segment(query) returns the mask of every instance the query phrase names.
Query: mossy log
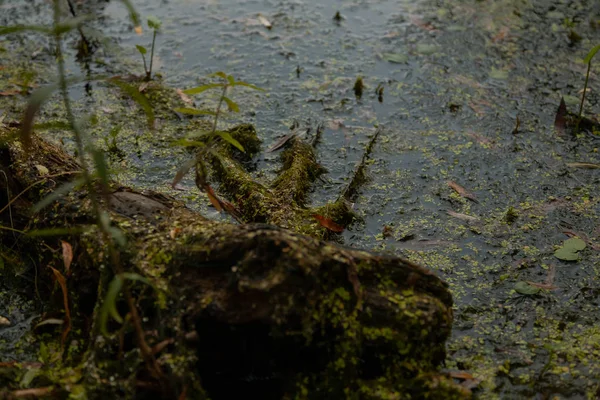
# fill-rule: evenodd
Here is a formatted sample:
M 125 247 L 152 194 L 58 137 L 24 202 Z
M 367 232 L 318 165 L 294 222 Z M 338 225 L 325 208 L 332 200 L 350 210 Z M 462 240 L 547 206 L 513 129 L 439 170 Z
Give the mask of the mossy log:
M 469 392 L 439 371 L 452 323 L 452 299 L 446 284 L 428 270 L 400 258 L 350 248 L 321 240 L 318 232 L 328 232 L 309 217 L 312 212 L 304 208 L 307 182 L 317 177 L 320 168 L 302 141 L 291 141 L 282 177 L 287 173 L 298 185 L 282 184 L 283 177 L 269 187 L 252 181 L 229 149 L 212 158 L 214 176 L 222 181 L 221 187 L 247 222 L 261 219 L 264 223 L 231 224 L 208 220 L 169 197 L 154 192 L 141 192 L 115 185 L 108 197 L 98 199 L 110 215 L 112 225 L 122 232 L 128 243 L 118 251 L 122 270 L 148 279 L 153 287 L 133 282 L 130 286 L 149 343 L 164 376 L 152 375 L 141 357 L 126 303 L 121 296 L 116 305 L 125 323 L 108 322 L 108 336 L 101 335 L 98 315 L 115 268 L 108 256 L 107 245 L 97 228 L 88 192 L 75 189 L 36 214 L 30 207 L 78 174 L 78 164 L 60 148 L 36 137 L 27 152 L 20 143 L 8 138 L 15 132 L 0 132 L 0 169 L 4 178 L 0 182 L 0 249 L 6 277 L 10 268 L 35 271 L 38 295 L 48 303 L 42 319 L 65 319 L 64 325 L 44 325 L 35 330 L 44 350 L 34 378 L 28 377 L 28 386 L 42 388 L 57 398 L 183 398 L 339 399 L 468 398 Z M 0 395 L 14 396 L 28 369 L 23 363 L 0 365 Z M 84 227 L 88 228 L 55 236 L 27 236 L 24 232 L 43 229 Z M 68 289 L 69 321 L 66 320 L 64 296 L 49 266 L 61 271 Z M 252 129 L 230 131 L 249 150 L 256 139 Z M 67 271 L 63 264 L 60 239 L 72 245 L 73 261 Z M 294 163 L 302 162 L 314 169 L 310 172 Z M 67 322 L 71 328 L 61 346 Z M 11 285 L 22 285 L 22 280 L 13 278 Z M 276 221 L 292 229 L 277 227 Z

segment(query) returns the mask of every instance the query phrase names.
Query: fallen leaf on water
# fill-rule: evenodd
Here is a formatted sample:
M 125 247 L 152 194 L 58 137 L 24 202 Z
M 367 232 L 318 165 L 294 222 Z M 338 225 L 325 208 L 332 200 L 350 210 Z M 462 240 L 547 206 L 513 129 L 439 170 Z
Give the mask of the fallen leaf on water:
M 524 281 L 520 281 L 516 283 L 514 288 L 517 293 L 524 295 L 534 295 L 538 293 L 540 289 L 537 287 L 533 286 L 528 283 Z
M 588 163 L 574 162 L 576 163 L 568 163 L 566 164 L 567 166 L 572 168 L 589 169 L 600 169 L 600 164 Z
M 479 133 L 471 131 L 466 132 L 466 136 L 467 135 L 474 139 L 477 143 L 483 146 L 493 146 L 494 142 L 483 135 Z
M 448 210 L 447 213 L 449 215 L 456 218 L 469 222 L 474 222 L 479 221 L 479 218 L 464 214 Z
M 561 101 L 559 106 L 555 117 L 554 126 L 558 134 L 564 134 L 566 129 L 566 119 L 567 111 L 566 104 L 563 97 L 561 97 Z
M 479 203 L 475 195 L 469 192 L 464 188 L 456 183 L 452 181 L 448 181 L 447 183 L 450 188 L 451 188 L 462 197 L 466 198 L 476 203 Z
M 184 91 L 180 89 L 176 89 L 176 92 L 184 103 L 190 105 L 194 104 L 193 103 L 193 99 L 191 98 L 183 92 Z
M 400 36 L 400 32 L 396 31 L 389 31 L 391 32 L 387 32 L 383 37 L 384 38 L 394 38 Z
M 505 39 L 507 36 L 510 30 L 509 27 L 505 27 L 502 27 L 498 33 L 494 36 L 492 38 L 492 42 L 496 43 Z
M 267 150 L 267 152 L 272 152 L 281 148 L 293 137 L 295 136 L 295 133 L 292 133 L 285 136 L 280 139 Z
M 586 242 L 579 238 L 573 237 L 563 242 L 563 245 L 559 249 L 554 252 L 554 256 L 561 260 L 566 261 L 578 261 L 580 258 L 579 250 L 580 251 L 586 248 Z
M 270 21 L 268 19 L 261 15 L 258 15 L 258 19 L 262 25 L 266 27 L 268 30 L 272 29 L 272 25 Z
M 340 233 L 344 231 L 344 227 L 336 223 L 330 219 L 323 216 L 316 214 L 311 215 L 318 221 L 320 225 L 334 232 Z
M 425 22 L 420 18 L 415 16 L 411 16 L 411 23 L 427 31 L 434 32 L 438 30 L 429 22 Z
M 342 119 L 332 119 L 334 120 L 330 120 L 327 122 L 329 129 L 336 130 L 345 127 L 344 122 Z
M 477 104 L 471 101 L 469 101 L 469 107 L 478 115 L 476 116 L 481 116 L 485 114 L 485 111 Z
M 406 54 L 392 53 L 382 53 L 382 58 L 387 61 L 392 63 L 396 63 L 400 64 L 409 62 L 408 61 L 408 57 Z

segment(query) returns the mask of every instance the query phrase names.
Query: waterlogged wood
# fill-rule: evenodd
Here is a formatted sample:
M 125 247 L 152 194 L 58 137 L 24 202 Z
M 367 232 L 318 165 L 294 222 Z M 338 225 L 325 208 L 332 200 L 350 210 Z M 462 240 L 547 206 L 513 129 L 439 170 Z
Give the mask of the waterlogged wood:
M 297 398 L 301 399 L 344 398 L 347 389 L 366 399 L 394 398 L 404 393 L 416 398 L 468 399 L 470 391 L 437 370 L 445 357 L 445 340 L 449 337 L 452 323 L 452 298 L 447 285 L 427 269 L 397 257 L 344 247 L 273 225 L 261 223 L 235 224 L 210 221 L 173 199 L 155 192 L 141 192 L 114 184 L 109 196 L 97 199 L 109 212 L 112 227 L 120 229 L 128 244 L 119 254 L 123 273 L 142 277 L 153 285 L 131 282 L 147 341 L 166 377 L 153 376 L 139 353 L 131 325 L 118 296 L 113 299 L 121 313 L 123 325 L 116 322 L 107 323 L 108 337 L 101 337 L 95 323 L 113 274 L 103 238 L 98 234 L 88 194 L 80 190 L 60 198 L 32 218 L 31 206 L 67 181 L 77 164 L 62 150 L 31 135 L 31 153 L 26 153 L 18 142 L 0 148 L 0 168 L 8 178 L 0 182 L 0 192 L 15 195 L 43 179 L 35 165 L 43 165 L 53 178 L 38 183 L 10 206 L 12 214 L 0 213 L 0 224 L 21 230 L 88 226 L 63 237 L 39 237 L 28 239 L 7 230 L 0 230 L 2 257 L 11 255 L 11 263 L 29 262 L 29 254 L 34 253 L 41 264 L 57 259 L 63 239 L 72 246 L 71 274 L 61 274 L 68 293 L 71 332 L 63 339 L 69 356 L 60 367 L 50 363 L 40 367 L 52 377 L 57 368 L 68 368 L 70 376 L 86 377 L 72 381 L 58 378 L 45 390 L 69 393 L 75 387 L 86 392 L 89 398 L 124 398 L 123 392 L 139 397 L 186 398 Z M 259 195 L 271 202 L 266 215 L 295 227 L 291 220 L 307 214 L 298 205 L 284 209 L 280 216 L 271 189 L 252 185 L 255 191 L 243 192 L 250 185 L 236 168 L 233 175 L 221 170 L 222 188 L 227 188 L 228 207 L 240 213 L 240 221 L 249 218 L 248 206 L 256 205 L 243 195 Z M 305 164 L 287 158 L 288 175 L 294 179 L 305 166 L 314 167 L 315 160 L 304 153 Z M 229 157 L 231 146 L 212 162 L 224 169 L 240 167 Z M 52 288 L 52 271 L 42 268 L 36 280 L 41 288 Z M 279 198 L 297 198 L 302 195 L 280 182 Z M 51 303 L 59 316 L 65 311 L 66 295 Z M 294 142 L 286 157 L 308 148 Z M 247 150 L 252 145 L 232 130 L 232 134 Z M 64 326 L 56 326 L 56 342 L 60 344 Z M 49 300 L 53 291 L 44 289 L 40 295 Z M 0 209 L 5 209 L 6 198 L 0 198 Z M 324 229 L 308 214 L 314 226 Z

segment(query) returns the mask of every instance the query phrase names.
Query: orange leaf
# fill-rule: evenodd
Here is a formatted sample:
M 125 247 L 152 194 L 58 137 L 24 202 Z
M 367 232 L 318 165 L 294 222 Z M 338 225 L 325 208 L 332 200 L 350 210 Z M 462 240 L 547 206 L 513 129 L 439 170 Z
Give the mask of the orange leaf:
M 475 196 L 475 195 L 469 192 L 464 188 L 456 183 L 452 181 L 448 181 L 447 183 L 450 188 L 451 188 L 462 197 L 466 198 L 476 203 L 478 203 L 478 201 Z
M 65 319 L 64 317 L 65 325 L 61 337 L 61 346 L 64 350 L 64 345 L 69 332 L 71 329 L 71 319 L 69 306 L 68 295 L 68 291 L 65 278 L 60 271 L 52 267 L 50 267 L 52 270 L 56 279 L 60 286 L 63 294 L 63 301 L 65 312 Z
M 213 206 L 220 212 L 222 211 L 222 207 L 220 201 L 216 195 L 211 187 L 207 184 L 203 187 L 206 192 Z
M 73 252 L 72 247 L 68 242 L 64 241 L 61 240 L 62 248 L 63 259 L 65 268 L 65 272 L 67 276 L 70 275 L 70 266 L 72 262 L 73 258 Z
M 316 214 L 311 215 L 318 221 L 320 225 L 334 232 L 340 233 L 344 231 L 344 227 L 336 223 L 330 219 L 323 216 Z
M 448 373 L 449 376 L 456 379 L 461 379 L 465 380 L 469 379 L 470 380 L 474 379 L 473 375 L 465 371 L 452 371 Z
M 13 96 L 19 94 L 21 94 L 21 91 L 19 90 L 8 90 L 0 92 L 0 96 Z

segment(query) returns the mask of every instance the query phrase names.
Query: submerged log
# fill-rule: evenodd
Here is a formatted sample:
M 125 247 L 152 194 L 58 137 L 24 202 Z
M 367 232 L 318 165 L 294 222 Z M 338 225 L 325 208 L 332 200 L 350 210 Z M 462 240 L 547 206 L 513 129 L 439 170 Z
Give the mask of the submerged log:
M 1 253 L 6 270 L 34 262 L 42 297 L 54 305 L 41 319 L 64 318 L 65 324 L 43 326 L 59 344 L 66 321 L 64 297 L 48 266 L 61 270 L 68 288 L 69 322 L 71 328 L 64 346 L 44 344 L 60 355 L 41 357 L 42 366 L 30 386 L 49 388 L 60 399 L 74 393 L 85 393 L 88 398 L 189 398 L 336 399 L 467 398 L 470 393 L 439 372 L 452 322 L 452 298 L 447 285 L 427 269 L 400 258 L 346 247 L 273 225 L 273 220 L 296 222 L 283 224 L 308 234 L 316 229 L 309 210 L 302 208 L 305 200 L 297 186 L 288 186 L 277 180 L 273 189 L 250 184 L 232 155 L 225 152 L 213 162 L 215 176 L 222 178 L 222 187 L 247 221 L 251 212 L 241 203 L 262 202 L 260 218 L 266 223 L 233 224 L 208 220 L 168 196 L 115 186 L 109 196 L 99 200 L 128 242 L 119 252 L 122 269 L 148 280 L 152 286 L 132 282 L 131 287 L 148 341 L 165 376 L 157 377 L 148 370 L 139 352 L 129 314 L 122 324 L 108 322 L 109 336 L 101 335 L 98 319 L 109 284 L 114 275 L 106 244 L 95 226 L 96 216 L 92 211 L 89 193 L 77 188 L 36 214 L 30 207 L 78 174 L 78 164 L 58 147 L 36 137 L 28 152 L 17 142 L 8 140 L 11 131 L 0 132 L 0 170 L 6 178 L 0 181 L 0 224 L 10 229 L 0 229 Z M 7 396 L 17 389 L 27 368 L 11 364 L 11 380 L 0 378 Z M 25 235 L 28 230 L 83 227 L 87 229 L 50 237 Z M 62 267 L 59 239 L 71 244 L 74 259 L 68 270 Z M 122 295 L 115 305 L 121 316 L 128 313 Z M 287 170 L 289 175 L 302 174 L 290 158 Z M 289 218 L 284 219 L 280 210 L 284 203 Z M 308 163 L 315 167 L 315 160 L 309 157 Z M 247 192 L 235 192 L 236 186 Z M 279 207 L 276 200 L 285 197 Z

